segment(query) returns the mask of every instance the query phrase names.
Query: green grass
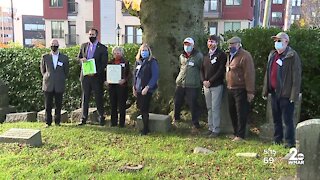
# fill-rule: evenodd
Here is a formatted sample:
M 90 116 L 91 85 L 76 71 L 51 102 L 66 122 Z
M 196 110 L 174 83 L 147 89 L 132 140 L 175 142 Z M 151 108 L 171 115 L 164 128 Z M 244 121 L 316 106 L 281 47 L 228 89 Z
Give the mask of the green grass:
M 41 131 L 43 146 L 37 148 L 16 144 L 0 144 L 0 179 L 256 179 L 277 179 L 283 175 L 294 175 L 296 167 L 279 160 L 271 164 L 264 164 L 263 157 L 270 157 L 262 153 L 266 149 L 271 149 L 276 151 L 275 159 L 279 159 L 289 152 L 281 146 L 272 145 L 269 143 L 263 142 L 254 137 L 250 138 L 245 142 L 238 143 L 232 142 L 228 138 L 222 137 L 215 139 L 210 139 L 200 135 L 191 135 L 187 129 L 177 130 L 167 134 L 153 133 L 148 136 L 140 136 L 137 131 L 133 127 L 129 126 L 123 129 L 106 127 L 92 126 L 78 127 L 74 125 L 64 125 L 60 127 L 44 128 L 44 123 L 5 123 L 0 125 L 0 134 L 12 128 L 25 128 L 40 129 Z M 142 170 L 133 172 L 119 170 L 125 165 L 137 165 L 141 163 L 144 167 Z M 203 147 L 213 150 L 215 152 L 209 155 L 201 154 L 193 154 L 193 149 L 198 146 Z M 260 158 L 253 158 L 235 157 L 238 152 L 255 152 L 259 154 Z

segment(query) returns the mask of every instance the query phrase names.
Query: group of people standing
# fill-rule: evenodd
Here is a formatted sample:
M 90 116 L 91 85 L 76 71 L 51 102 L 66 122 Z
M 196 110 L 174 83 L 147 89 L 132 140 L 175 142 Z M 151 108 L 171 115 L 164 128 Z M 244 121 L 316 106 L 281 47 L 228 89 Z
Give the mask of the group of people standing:
M 224 88 L 226 84 L 228 97 L 229 111 L 234 131 L 233 141 L 240 141 L 245 138 L 246 126 L 248 117 L 249 103 L 253 100 L 255 92 L 255 71 L 254 62 L 250 53 L 243 48 L 239 37 L 233 37 L 227 41 L 229 50 L 225 52 L 219 49 L 219 38 L 212 34 L 207 41 L 208 52 L 204 55 L 195 49 L 195 41 L 189 37 L 183 41 L 184 51 L 179 57 L 180 70 L 176 80 L 176 87 L 174 99 L 174 116 L 173 123 L 179 122 L 181 109 L 185 99 L 191 111 L 192 117 L 192 132 L 199 132 L 200 126 L 199 122 L 200 112 L 197 102 L 200 89 L 203 87 L 208 115 L 208 129 L 207 135 L 214 138 L 220 136 L 220 124 L 221 120 L 220 111 Z M 81 45 L 78 57 L 80 64 L 91 58 L 95 59 L 97 73 L 84 76 L 81 70 L 80 78 L 82 91 L 82 116 L 80 126 L 85 125 L 87 121 L 90 96 L 93 90 L 94 93 L 100 125 L 105 126 L 103 102 L 103 85 L 108 87 L 111 106 L 111 126 L 125 127 L 125 113 L 128 94 L 129 79 L 133 79 L 132 92 L 137 99 L 137 103 L 143 122 L 142 136 L 148 134 L 149 110 L 153 92 L 157 89 L 159 76 L 159 65 L 150 48 L 147 44 L 142 44 L 137 52 L 133 73 L 131 73 L 129 61 L 124 58 L 124 51 L 122 47 L 114 47 L 112 51 L 113 57 L 109 62 L 107 47 L 97 41 L 98 32 L 96 29 L 89 29 L 89 42 Z M 281 32 L 272 37 L 275 44 L 275 50 L 272 50 L 268 58 L 267 68 L 264 82 L 263 95 L 264 99 L 270 92 L 272 99 L 272 109 L 275 129 L 274 140 L 276 144 L 283 144 L 283 133 L 282 120 L 285 124 L 285 139 L 287 148 L 295 146 L 295 140 L 293 118 L 294 102 L 298 99 L 301 83 L 301 63 L 298 55 L 289 45 L 289 37 L 285 32 Z M 43 77 L 43 89 L 45 97 L 46 119 L 47 126 L 51 126 L 52 122 L 51 108 L 54 96 L 56 105 L 55 114 L 55 124 L 60 126 L 60 114 L 65 82 L 69 69 L 68 64 L 68 57 L 58 51 L 58 40 L 52 40 L 51 52 L 43 56 L 41 63 L 41 70 Z M 121 80 L 116 84 L 107 84 L 105 69 L 108 64 L 121 64 Z M 120 115 L 118 118 L 118 110 Z

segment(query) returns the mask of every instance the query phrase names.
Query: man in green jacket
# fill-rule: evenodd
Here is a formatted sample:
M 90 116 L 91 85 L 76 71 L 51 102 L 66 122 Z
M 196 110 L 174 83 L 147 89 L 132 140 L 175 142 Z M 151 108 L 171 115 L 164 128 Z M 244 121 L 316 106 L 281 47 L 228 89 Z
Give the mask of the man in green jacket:
M 201 86 L 200 73 L 200 69 L 202 65 L 203 61 L 203 57 L 202 53 L 194 49 L 194 40 L 189 37 L 183 41 L 184 47 L 184 52 L 180 55 L 179 59 L 180 65 L 180 71 L 176 79 L 176 88 L 174 102 L 174 122 L 179 121 L 180 117 L 181 108 L 183 104 L 185 97 L 189 107 L 191 110 L 193 127 L 191 132 L 198 132 L 200 127 L 199 121 L 198 121 L 200 114 L 198 107 L 197 98 L 198 100 L 198 94 Z
M 285 127 L 285 140 L 286 142 L 285 147 L 291 148 L 295 146 L 295 129 L 293 121 L 294 107 L 294 103 L 298 98 L 300 92 L 301 84 L 301 62 L 297 52 L 288 46 L 289 40 L 289 36 L 283 32 L 279 32 L 276 36 L 272 36 L 274 42 L 274 46 L 276 50 L 272 50 L 269 55 L 268 59 L 267 68 L 265 75 L 264 81 L 263 94 L 262 94 L 265 100 L 269 92 L 271 95 L 271 102 L 272 112 L 274 124 L 274 142 L 277 144 L 282 144 L 283 140 L 283 126 L 282 121 L 284 121 Z

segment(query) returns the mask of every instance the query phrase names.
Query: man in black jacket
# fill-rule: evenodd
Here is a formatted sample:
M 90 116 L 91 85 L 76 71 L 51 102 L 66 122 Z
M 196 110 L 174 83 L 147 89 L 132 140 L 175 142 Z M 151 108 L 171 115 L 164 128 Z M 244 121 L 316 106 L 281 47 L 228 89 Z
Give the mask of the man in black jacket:
M 81 71 L 80 78 L 82 89 L 82 116 L 81 121 L 79 125 L 85 125 L 88 118 L 88 111 L 91 92 L 93 90 L 94 92 L 96 104 L 98 112 L 98 116 L 101 127 L 105 125 L 104 110 L 103 90 L 103 86 L 105 79 L 105 69 L 107 65 L 108 61 L 108 52 L 107 47 L 100 43 L 97 39 L 98 33 L 97 29 L 93 28 L 89 30 L 89 38 L 90 42 L 85 43 L 81 45 L 80 51 L 78 57 L 81 63 L 85 62 L 90 59 L 94 59 L 96 67 L 96 74 L 83 75 L 83 68 Z
M 218 48 L 218 44 L 219 40 L 217 36 L 212 35 L 208 38 L 207 45 L 209 50 L 208 54 L 204 58 L 204 60 L 201 69 L 201 80 L 203 84 L 204 91 L 208 113 L 208 122 L 209 130 L 207 134 L 210 137 L 217 137 L 220 132 L 220 110 L 223 91 L 223 84 L 225 68 L 227 57 L 225 53 Z

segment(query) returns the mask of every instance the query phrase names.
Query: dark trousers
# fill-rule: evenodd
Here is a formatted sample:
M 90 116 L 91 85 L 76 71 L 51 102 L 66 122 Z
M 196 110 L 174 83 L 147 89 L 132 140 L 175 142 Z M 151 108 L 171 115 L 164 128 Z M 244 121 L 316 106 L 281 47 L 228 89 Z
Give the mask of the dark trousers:
M 294 103 L 290 102 L 289 98 L 284 98 L 282 97 L 278 98 L 274 92 L 271 97 L 272 97 L 271 102 L 273 119 L 274 123 L 274 139 L 275 143 L 282 143 L 283 139 L 283 122 L 284 120 L 285 128 L 285 139 L 286 143 L 290 146 L 294 146 L 295 144 L 295 130 L 293 121 L 294 107 Z
M 63 93 L 58 93 L 54 91 L 52 92 L 46 92 L 45 90 L 44 94 L 45 100 L 45 116 L 46 124 L 51 125 L 52 123 L 52 116 L 53 100 L 54 97 L 55 101 L 55 106 L 56 106 L 55 110 L 55 114 L 54 121 L 55 119 L 55 124 L 60 124 L 61 120 L 61 113 L 62 105 Z
M 83 123 L 87 123 L 86 122 L 88 118 L 88 111 L 91 93 L 93 91 L 94 93 L 96 105 L 97 108 L 99 121 L 101 125 L 105 124 L 104 111 L 103 88 L 103 80 L 100 78 L 96 76 L 84 76 L 81 83 L 82 89 L 82 119 L 81 119 Z
M 109 85 L 109 97 L 111 105 L 111 126 L 116 126 L 118 123 L 118 109 L 119 111 L 120 117 L 119 122 L 119 126 L 122 127 L 125 125 L 126 107 L 126 103 L 128 95 L 128 88 L 127 86 L 113 85 Z
M 247 98 L 247 91 L 244 89 L 228 89 L 228 97 L 229 111 L 234 131 L 234 135 L 243 138 L 245 138 L 246 127 L 248 114 L 249 104 Z
M 198 99 L 199 88 L 185 88 L 177 86 L 176 88 L 174 100 L 174 116 L 175 120 L 180 120 L 180 116 L 181 108 L 183 105 L 185 97 L 188 105 L 191 110 L 192 118 L 192 122 L 195 127 L 198 128 L 200 127 L 198 119 L 200 114 L 198 107 L 198 103 L 197 99 Z
M 142 93 L 137 93 L 137 105 L 139 110 L 142 117 L 143 123 L 144 126 L 143 131 L 149 131 L 148 127 L 149 119 L 149 112 L 150 104 L 152 96 L 152 93 L 148 93 L 145 95 L 140 94 Z

